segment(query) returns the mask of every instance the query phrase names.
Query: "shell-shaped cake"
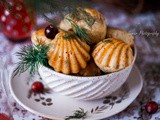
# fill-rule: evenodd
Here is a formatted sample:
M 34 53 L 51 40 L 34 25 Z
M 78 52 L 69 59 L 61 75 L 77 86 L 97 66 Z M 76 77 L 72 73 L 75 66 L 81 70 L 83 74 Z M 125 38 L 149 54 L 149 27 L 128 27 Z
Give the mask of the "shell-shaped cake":
M 101 75 L 101 71 L 95 63 L 93 59 L 92 57 L 88 63 L 86 68 L 81 70 L 78 74 L 81 76 L 97 76 Z
M 133 52 L 131 48 L 128 44 L 121 40 L 119 40 L 112 38 L 108 38 L 98 43 L 92 53 L 92 55 L 97 66 L 104 72 L 108 73 L 117 71 L 125 68 L 131 64 L 132 64 L 133 58 L 134 60 Z
M 54 41 L 51 43 L 53 43 L 51 47 L 50 45 L 50 50 L 48 53 L 48 61 L 50 66 L 53 67 L 56 72 L 61 72 L 65 74 L 77 73 L 82 69 L 83 69 L 87 66 L 87 62 L 90 60 L 90 56 L 89 52 L 90 50 L 90 46 L 85 43 L 85 42 L 81 40 L 77 37 L 76 36 L 72 37 L 70 37 L 66 38 L 66 33 L 62 31 L 60 31 L 55 37 Z M 72 36 L 73 32 L 69 30 L 67 36 Z
M 90 39 L 90 43 L 93 44 L 97 43 L 105 38 L 107 29 L 106 24 L 105 18 L 103 16 L 100 12 L 94 9 L 88 8 L 79 8 L 81 7 L 77 8 L 77 12 L 78 12 L 77 14 L 79 15 L 78 18 L 72 13 L 66 15 L 65 17 L 61 22 L 59 26 L 61 29 L 66 30 L 74 29 L 75 26 L 73 25 L 72 24 L 68 19 L 72 20 L 73 22 L 81 28 L 85 29 L 87 31 L 89 39 Z
M 32 43 L 35 44 L 39 44 L 37 43 L 44 44 L 48 44 L 53 40 L 51 39 L 50 39 L 45 36 L 45 31 L 44 33 L 45 29 L 41 29 L 39 30 L 38 30 L 34 32 L 33 33 L 31 36 Z
M 115 38 L 121 40 L 125 42 L 132 47 L 134 46 L 134 36 L 129 32 L 122 29 L 115 28 L 109 27 L 107 29 L 107 37 L 110 38 Z

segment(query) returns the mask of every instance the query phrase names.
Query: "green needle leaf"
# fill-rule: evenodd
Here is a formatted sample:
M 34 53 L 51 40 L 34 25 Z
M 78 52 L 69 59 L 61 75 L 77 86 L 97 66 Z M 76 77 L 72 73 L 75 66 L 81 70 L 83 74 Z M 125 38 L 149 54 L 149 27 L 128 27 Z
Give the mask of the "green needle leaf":
M 41 66 L 39 65 L 43 65 L 47 66 L 48 65 L 47 54 L 47 53 L 49 49 L 49 45 L 44 45 L 38 44 L 36 45 L 32 45 L 34 46 L 29 45 L 25 46 L 22 48 L 21 48 L 20 52 L 17 52 L 16 54 L 19 58 L 19 63 L 18 61 L 17 66 L 13 73 L 14 73 L 14 76 L 19 75 L 24 72 L 28 70 L 29 70 L 31 76 L 32 76 L 37 72 L 39 67 Z
M 87 116 L 87 112 L 83 111 L 85 110 L 81 108 L 79 108 L 79 110 L 74 111 L 74 114 L 70 116 L 66 116 L 65 120 L 78 119 L 85 119 Z

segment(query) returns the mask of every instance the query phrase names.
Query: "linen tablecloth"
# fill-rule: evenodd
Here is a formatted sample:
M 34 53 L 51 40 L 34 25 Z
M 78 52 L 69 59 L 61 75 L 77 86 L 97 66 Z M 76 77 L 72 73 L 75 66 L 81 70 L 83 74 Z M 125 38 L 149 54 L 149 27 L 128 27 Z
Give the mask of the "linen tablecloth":
M 144 80 L 144 85 L 142 90 L 140 94 L 128 108 L 121 112 L 109 118 L 103 119 L 106 120 L 160 120 L 160 113 L 159 111 L 152 115 L 148 115 L 143 108 L 147 101 L 151 100 L 155 101 L 160 104 L 160 12 L 147 12 L 139 14 L 134 15 L 130 15 L 125 12 L 121 10 L 115 10 L 109 9 L 102 5 L 103 6 L 96 7 L 96 9 L 103 13 L 104 17 L 105 15 L 107 25 L 112 27 L 121 28 L 129 31 L 133 34 L 135 35 L 135 43 L 137 47 L 138 51 L 138 55 L 136 60 L 136 64 L 140 70 Z M 16 63 L 17 59 L 15 55 L 16 52 L 23 46 L 32 42 L 29 38 L 27 41 L 20 43 L 15 43 L 10 41 L 4 36 L 2 32 L 0 32 L 0 52 L 5 52 L 8 54 L 10 63 Z M 12 100 L 12 105 L 13 109 L 14 117 L 15 120 L 49 120 L 36 115 L 35 115 L 24 109 L 13 99 Z M 0 89 L 0 111 L 6 111 L 6 100 L 3 93 L 1 87 Z M 37 24 L 41 24 L 43 20 L 39 19 Z

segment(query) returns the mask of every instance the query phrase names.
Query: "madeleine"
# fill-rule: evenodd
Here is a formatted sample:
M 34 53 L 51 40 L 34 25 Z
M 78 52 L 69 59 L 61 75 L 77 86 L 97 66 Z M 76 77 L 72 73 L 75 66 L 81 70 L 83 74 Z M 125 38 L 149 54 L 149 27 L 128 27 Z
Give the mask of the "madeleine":
M 45 29 L 41 29 L 39 30 L 38 30 L 32 33 L 31 38 L 33 44 L 39 44 L 37 43 L 43 44 L 47 44 L 51 43 L 52 39 L 50 39 L 45 36 L 45 31 L 44 33 Z
M 124 41 L 112 38 L 108 38 L 98 43 L 95 47 L 92 53 L 92 55 L 97 66 L 104 72 L 108 73 L 118 71 L 125 68 L 130 65 L 131 65 L 134 58 L 132 49 L 131 49 L 130 45 L 129 45 L 126 43 Z
M 87 65 L 87 67 L 81 70 L 78 74 L 81 76 L 100 76 L 101 75 L 101 71 L 95 63 L 93 59 L 94 58 L 91 58 Z
M 75 32 L 75 25 L 70 22 L 69 20 L 70 20 L 81 28 L 87 30 L 85 31 L 89 34 L 88 35 L 87 37 L 91 40 L 90 41 L 91 44 L 95 44 L 104 39 L 105 38 L 107 29 L 105 20 L 102 14 L 96 10 L 95 9 L 87 8 L 77 8 L 78 13 L 77 13 L 80 17 L 77 19 L 76 15 L 73 15 L 73 13 L 69 14 L 68 13 L 65 17 L 60 23 L 59 27 L 62 29 L 67 31 L 68 30 L 73 29 Z
M 50 47 L 50 49 L 48 53 L 48 61 L 50 66 L 53 67 L 56 72 L 61 72 L 65 74 L 77 73 L 82 69 L 83 69 L 87 66 L 87 62 L 90 60 L 90 56 L 89 52 L 90 50 L 90 46 L 85 43 L 85 42 L 81 40 L 77 37 L 72 37 L 66 38 L 66 34 L 65 32 L 61 31 L 55 37 L 55 38 Z M 68 33 L 67 35 L 70 35 L 75 34 L 71 31 L 68 31 Z

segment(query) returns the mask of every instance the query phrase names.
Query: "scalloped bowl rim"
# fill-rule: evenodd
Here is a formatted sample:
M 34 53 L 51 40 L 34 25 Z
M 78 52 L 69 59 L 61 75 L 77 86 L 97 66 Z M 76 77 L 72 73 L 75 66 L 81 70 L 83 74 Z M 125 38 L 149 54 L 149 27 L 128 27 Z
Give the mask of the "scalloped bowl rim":
M 127 69 L 131 67 L 131 70 L 135 62 L 137 55 L 137 48 L 135 44 L 134 45 L 133 49 L 134 47 L 134 52 L 133 50 L 134 54 L 134 60 L 132 62 L 132 64 L 131 64 L 125 68 L 115 72 L 106 74 L 106 75 L 92 76 L 87 77 L 89 76 L 77 76 L 69 75 L 57 72 L 45 66 L 41 65 L 40 69 L 43 68 L 47 69 L 48 71 L 54 73 L 54 75 L 56 75 L 60 77 L 67 78 L 65 79 L 69 78 L 67 79 L 72 79 L 76 78 L 74 79 L 84 80 L 88 81 L 89 79 L 93 79 L 91 80 L 99 78 L 99 79 L 103 78 L 102 79 L 107 77 L 112 76 L 115 74 L 119 74 L 117 73 L 122 72 Z

